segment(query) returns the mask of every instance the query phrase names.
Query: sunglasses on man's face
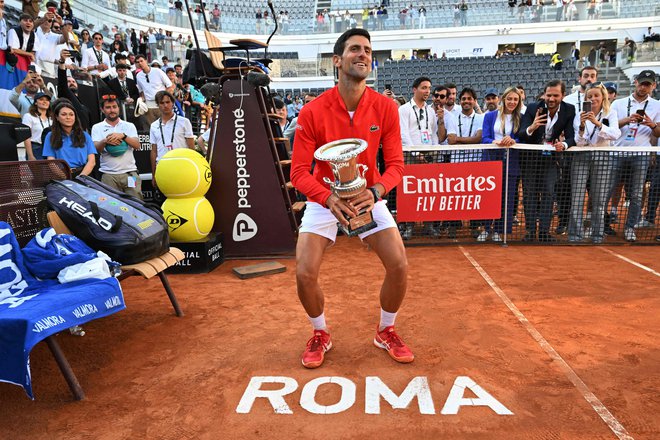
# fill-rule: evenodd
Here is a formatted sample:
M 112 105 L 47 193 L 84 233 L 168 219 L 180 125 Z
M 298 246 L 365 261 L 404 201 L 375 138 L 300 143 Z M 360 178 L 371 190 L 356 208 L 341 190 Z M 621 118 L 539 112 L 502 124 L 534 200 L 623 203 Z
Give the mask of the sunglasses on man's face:
M 61 30 L 60 29 L 60 27 L 58 26 L 54 26 L 53 25 L 52 30 L 57 31 Z
M 101 37 L 94 37 L 94 40 L 98 40 L 102 41 L 104 39 Z
M 437 98 L 443 99 L 447 97 L 447 95 L 445 94 L 434 93 L 433 95 L 436 99 Z

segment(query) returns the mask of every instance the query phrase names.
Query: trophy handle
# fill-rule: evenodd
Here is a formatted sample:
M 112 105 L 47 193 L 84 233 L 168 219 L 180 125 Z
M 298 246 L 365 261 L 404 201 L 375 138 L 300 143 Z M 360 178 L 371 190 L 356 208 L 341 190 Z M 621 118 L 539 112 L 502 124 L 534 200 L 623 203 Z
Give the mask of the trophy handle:
M 360 176 L 358 177 L 364 178 L 367 170 L 369 169 L 367 165 L 361 164 L 357 164 L 357 166 L 360 170 Z
M 327 177 L 323 177 L 324 182 L 328 184 L 333 191 L 335 187 L 335 182 Z

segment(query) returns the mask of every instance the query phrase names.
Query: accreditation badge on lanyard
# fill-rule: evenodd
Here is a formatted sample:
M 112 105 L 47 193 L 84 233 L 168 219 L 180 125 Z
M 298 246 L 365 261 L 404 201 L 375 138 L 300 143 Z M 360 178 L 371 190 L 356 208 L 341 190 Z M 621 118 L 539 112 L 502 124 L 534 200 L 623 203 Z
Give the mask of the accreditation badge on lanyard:
M 636 137 L 639 127 L 639 125 L 635 125 L 634 127 L 630 125 L 628 128 L 628 130 L 627 134 L 625 138 L 625 141 L 631 141 L 629 142 L 635 141 Z
M 430 145 L 432 143 L 431 140 L 431 135 L 429 131 L 430 130 L 422 130 L 420 134 L 421 134 L 421 140 L 422 144 L 426 145 Z

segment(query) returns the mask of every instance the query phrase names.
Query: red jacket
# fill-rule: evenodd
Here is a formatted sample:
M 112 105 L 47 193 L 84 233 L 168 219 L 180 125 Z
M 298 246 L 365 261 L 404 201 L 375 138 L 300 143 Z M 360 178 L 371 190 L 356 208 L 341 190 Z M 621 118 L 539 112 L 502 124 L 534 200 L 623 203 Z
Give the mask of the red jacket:
M 346 138 L 359 138 L 368 141 L 368 148 L 358 156 L 358 162 L 369 166 L 366 175 L 368 187 L 378 183 L 383 184 L 387 193 L 398 184 L 402 178 L 404 166 L 398 111 L 395 102 L 367 87 L 351 119 L 337 88 L 334 87 L 303 107 L 298 117 L 290 177 L 294 186 L 310 200 L 325 206 L 326 199 L 332 194 L 328 185 L 323 182 L 323 176 L 335 180 L 328 162 L 317 161 L 312 176 L 311 168 L 315 150 L 329 142 Z M 378 171 L 377 158 L 378 148 L 382 145 L 386 169 L 382 177 Z

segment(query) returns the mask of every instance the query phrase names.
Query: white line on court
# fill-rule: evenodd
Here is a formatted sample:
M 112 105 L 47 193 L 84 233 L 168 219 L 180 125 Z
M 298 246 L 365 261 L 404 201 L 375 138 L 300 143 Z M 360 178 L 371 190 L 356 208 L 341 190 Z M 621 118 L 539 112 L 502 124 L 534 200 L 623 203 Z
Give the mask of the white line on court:
M 556 363 L 569 380 L 578 390 L 586 400 L 617 437 L 621 440 L 634 440 L 624 427 L 594 394 L 590 390 L 569 365 L 527 319 L 524 315 L 472 256 L 460 245 L 459 248 L 470 262 L 514 315 L 533 338 L 541 347 Z
M 644 270 L 656 276 L 660 277 L 660 273 L 644 265 L 617 253 L 607 248 L 598 247 L 603 251 L 608 253 L 624 261 Z

